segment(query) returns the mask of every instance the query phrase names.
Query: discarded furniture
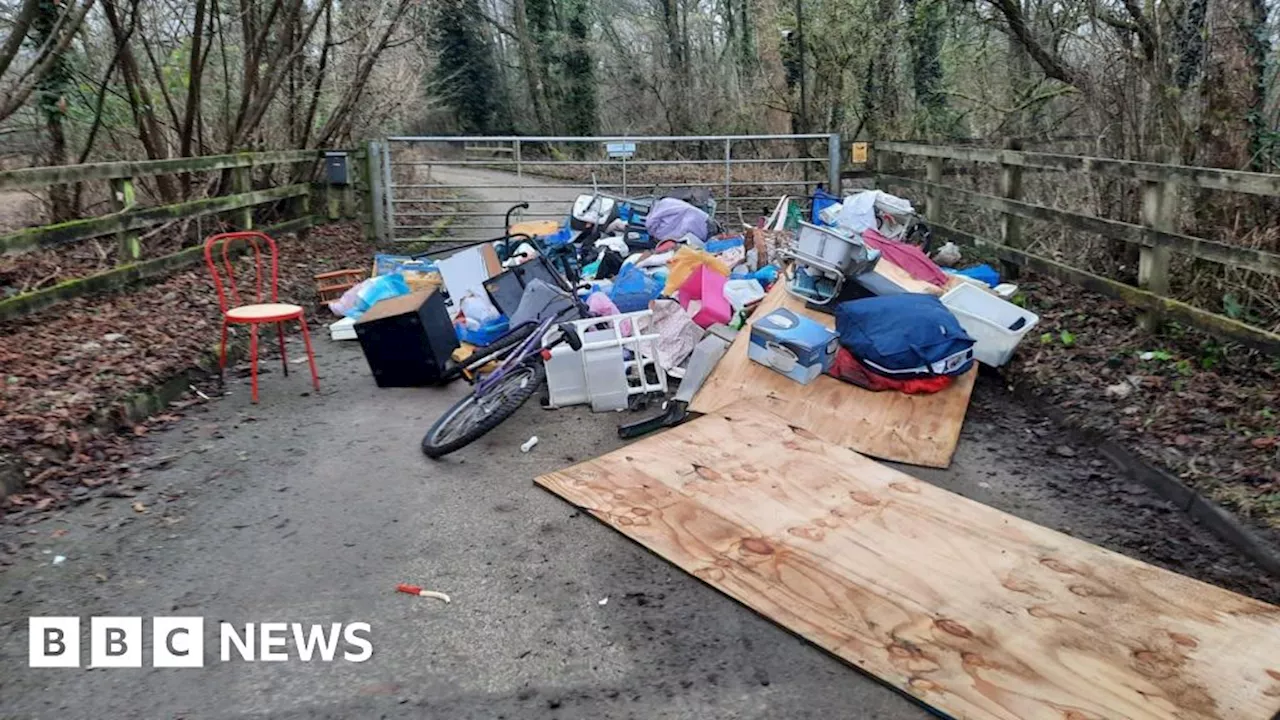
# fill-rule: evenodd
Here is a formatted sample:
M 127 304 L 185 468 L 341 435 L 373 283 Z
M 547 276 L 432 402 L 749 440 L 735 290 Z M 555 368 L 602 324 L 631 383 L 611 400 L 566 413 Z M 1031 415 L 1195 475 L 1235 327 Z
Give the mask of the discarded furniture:
M 1131 559 L 943 490 L 822 439 L 748 401 L 667 430 L 590 461 L 535 479 L 544 487 L 730 597 L 947 717 L 969 720 L 1045 720 L 1121 718 L 1157 720 L 1270 720 L 1280 702 L 1280 608 Z
M 288 376 L 288 363 L 283 335 L 285 322 L 297 320 L 300 325 L 315 390 L 319 390 L 318 375 L 303 308 L 297 305 L 278 302 L 278 247 L 271 237 L 259 231 L 242 231 L 212 235 L 206 241 L 204 251 L 205 260 L 213 278 L 218 297 L 222 320 L 220 351 L 220 369 L 225 369 L 228 328 L 231 324 L 248 324 L 250 332 L 251 392 L 252 402 L 258 402 L 257 362 L 258 358 L 258 326 L 264 324 L 276 324 L 284 376 Z M 251 247 L 254 267 L 253 302 L 246 304 L 241 295 L 229 249 L 237 241 L 243 241 Z M 263 265 L 264 244 L 269 254 L 270 272 L 268 287 Z M 222 264 L 221 270 L 214 259 L 215 247 L 220 248 Z
M 444 298 L 436 290 L 425 290 L 387 299 L 374 304 L 353 326 L 378 387 L 407 387 L 438 384 L 443 380 L 452 352 L 459 344 Z
M 367 270 L 358 268 L 350 268 L 313 275 L 317 286 L 317 294 L 321 303 L 327 303 L 338 299 L 348 290 L 368 278 L 369 274 Z

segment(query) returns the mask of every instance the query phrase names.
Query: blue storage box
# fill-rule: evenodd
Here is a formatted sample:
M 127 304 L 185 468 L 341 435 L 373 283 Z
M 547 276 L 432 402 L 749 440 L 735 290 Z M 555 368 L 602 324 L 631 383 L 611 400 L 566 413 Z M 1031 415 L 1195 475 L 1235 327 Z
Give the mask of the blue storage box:
M 751 325 L 748 355 L 751 360 L 771 368 L 801 384 L 808 384 L 832 366 L 839 347 L 838 335 L 818 322 L 785 309 L 777 309 L 760 318 Z
M 464 323 L 455 324 L 455 333 L 460 341 L 477 346 L 486 346 L 496 341 L 509 331 L 509 322 L 507 316 L 503 315 L 486 323 L 476 330 L 468 329 Z

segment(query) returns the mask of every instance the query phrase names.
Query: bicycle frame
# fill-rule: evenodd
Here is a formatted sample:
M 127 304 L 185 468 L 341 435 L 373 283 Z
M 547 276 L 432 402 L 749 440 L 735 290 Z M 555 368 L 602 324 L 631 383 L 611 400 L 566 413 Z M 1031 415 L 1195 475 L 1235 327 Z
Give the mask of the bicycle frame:
M 473 392 L 478 397 L 483 397 L 513 368 L 522 363 L 530 357 L 540 351 L 540 347 L 536 352 L 533 348 L 538 348 L 543 337 L 557 321 L 558 316 L 553 315 L 538 323 L 534 331 L 512 352 L 503 359 L 495 370 L 484 377 L 477 383 Z

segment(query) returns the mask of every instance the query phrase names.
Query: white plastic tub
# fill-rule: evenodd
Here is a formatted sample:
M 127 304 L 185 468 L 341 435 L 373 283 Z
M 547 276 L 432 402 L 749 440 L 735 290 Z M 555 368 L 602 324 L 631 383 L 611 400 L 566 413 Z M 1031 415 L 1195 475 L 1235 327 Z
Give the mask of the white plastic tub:
M 855 253 L 862 248 L 861 240 L 843 235 L 831 229 L 801 222 L 796 244 L 796 252 L 819 261 L 836 268 L 845 269 L 856 263 Z
M 975 340 L 974 355 L 978 361 L 993 367 L 999 367 L 1007 363 L 1021 339 L 1037 324 L 1039 319 L 1036 314 L 1017 306 L 973 285 L 966 283 L 958 286 L 942 296 L 941 301 L 955 316 L 966 332 Z

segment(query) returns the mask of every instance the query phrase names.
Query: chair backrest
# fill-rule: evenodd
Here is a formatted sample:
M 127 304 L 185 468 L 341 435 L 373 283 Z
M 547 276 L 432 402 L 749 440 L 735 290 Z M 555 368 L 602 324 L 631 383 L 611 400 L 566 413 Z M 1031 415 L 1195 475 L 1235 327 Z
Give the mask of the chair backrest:
M 213 235 L 206 240 L 204 252 L 206 263 L 211 273 L 218 296 L 221 311 L 225 313 L 232 307 L 253 303 L 277 302 L 278 298 L 278 251 L 276 243 L 270 236 L 258 231 L 241 231 Z M 246 302 L 237 283 L 229 249 L 238 240 L 244 240 L 250 247 L 254 256 L 255 280 L 253 285 L 254 293 L 252 300 Z M 266 286 L 262 259 L 264 242 L 270 256 L 270 286 Z M 221 270 L 214 259 L 214 252 L 219 246 L 222 263 Z M 226 280 L 224 286 L 223 275 L 224 271 Z

